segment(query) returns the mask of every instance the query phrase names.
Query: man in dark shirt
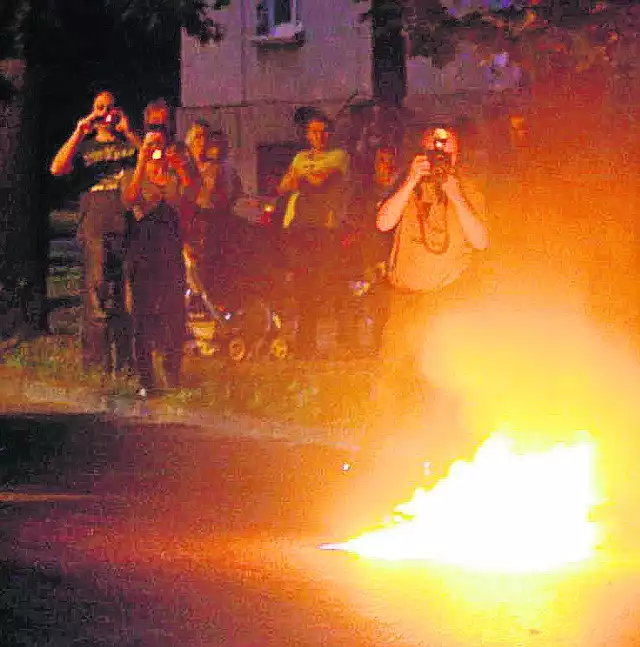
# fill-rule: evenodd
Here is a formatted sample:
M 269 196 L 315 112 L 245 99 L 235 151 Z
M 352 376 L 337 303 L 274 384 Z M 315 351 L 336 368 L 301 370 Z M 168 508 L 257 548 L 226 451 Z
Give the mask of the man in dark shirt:
M 114 95 L 106 91 L 98 94 L 94 99 L 91 113 L 79 120 L 73 132 L 54 157 L 49 171 L 55 176 L 77 174 L 81 182 L 79 238 L 83 245 L 84 275 L 82 341 L 83 358 L 85 370 L 95 367 L 102 368 L 110 365 L 111 349 L 106 327 L 114 308 L 120 308 L 124 317 L 126 313 L 126 291 L 125 272 L 112 268 L 113 262 L 106 263 L 105 247 L 107 243 L 110 260 L 115 255 L 123 262 L 127 225 L 126 210 L 121 202 L 120 181 L 126 168 L 134 168 L 140 143 L 138 138 L 131 130 L 128 119 L 122 110 L 116 107 Z M 128 346 L 119 339 L 116 346 L 122 354 Z M 122 369 L 128 358 L 118 357 L 115 364 Z M 107 309 L 102 296 L 106 293 L 112 295 Z M 124 327 L 120 334 L 127 334 Z

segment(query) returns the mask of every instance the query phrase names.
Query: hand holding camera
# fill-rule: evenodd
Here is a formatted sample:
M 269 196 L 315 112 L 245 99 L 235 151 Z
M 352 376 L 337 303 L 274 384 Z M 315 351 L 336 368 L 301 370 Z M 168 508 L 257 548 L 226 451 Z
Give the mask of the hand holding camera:
M 90 114 L 82 118 L 77 122 L 76 129 L 76 133 L 77 133 L 84 137 L 90 134 L 95 128 L 95 122 L 101 116 L 94 111 Z
M 114 131 L 125 134 L 130 131 L 129 123 L 125 114 L 118 108 L 113 108 L 107 111 L 103 109 L 96 109 L 91 113 L 78 121 L 76 127 L 76 131 L 83 136 L 91 134 L 98 126 L 102 126 Z
M 162 132 L 152 130 L 146 133 L 142 145 L 140 152 L 140 157 L 146 161 L 151 160 L 161 160 L 165 151 L 166 140 Z
M 113 109 L 104 116 L 103 121 L 104 125 L 108 126 L 116 130 L 120 130 L 123 116 L 123 113 L 117 109 Z
M 187 161 L 185 156 L 181 150 L 175 144 L 167 148 L 166 152 L 167 160 L 170 166 L 178 170 L 182 170 L 185 168 Z
M 411 163 L 408 176 L 410 182 L 416 185 L 424 178 L 430 176 L 432 169 L 432 165 L 429 156 L 423 154 L 415 156 Z

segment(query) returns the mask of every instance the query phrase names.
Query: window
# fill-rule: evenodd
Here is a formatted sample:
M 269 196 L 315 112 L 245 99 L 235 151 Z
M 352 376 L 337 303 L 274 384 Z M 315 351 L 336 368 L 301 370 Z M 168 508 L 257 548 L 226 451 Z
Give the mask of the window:
M 257 13 L 256 20 L 256 36 L 265 39 L 271 39 L 294 40 L 298 37 L 302 30 L 298 13 L 298 6 L 299 0 L 260 0 L 257 5 L 256 9 Z

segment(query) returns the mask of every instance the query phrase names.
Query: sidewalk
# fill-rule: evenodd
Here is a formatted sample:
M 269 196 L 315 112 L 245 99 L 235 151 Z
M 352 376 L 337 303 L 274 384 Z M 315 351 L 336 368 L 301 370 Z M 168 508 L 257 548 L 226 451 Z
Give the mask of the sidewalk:
M 350 421 L 325 418 L 321 421 L 296 419 L 295 411 L 288 417 L 281 415 L 286 402 L 279 402 L 278 415 L 265 415 L 268 405 L 254 406 L 253 411 L 244 411 L 232 405 L 231 399 L 221 400 L 214 395 L 220 390 L 219 364 L 211 364 L 212 376 L 203 371 L 202 363 L 186 362 L 185 377 L 190 387 L 184 390 L 145 400 L 106 387 L 100 388 L 40 376 L 32 370 L 0 364 L 0 414 L 5 415 L 65 415 L 94 415 L 101 418 L 118 419 L 138 425 L 167 425 L 187 428 L 198 433 L 283 440 L 296 444 L 317 443 L 350 451 L 357 448 L 360 424 L 356 411 Z M 245 367 L 244 380 L 242 370 L 230 375 L 228 386 L 243 404 L 248 398 L 259 399 L 262 391 L 275 398 L 289 397 L 292 408 L 319 407 L 328 396 L 323 386 L 349 372 L 353 372 L 354 378 L 371 370 L 369 366 L 348 365 L 342 361 L 338 370 L 335 363 L 320 363 L 302 367 L 300 362 L 291 362 L 285 367 L 276 362 L 265 367 L 264 378 L 260 378 L 261 368 Z M 299 373 L 300 382 L 292 388 L 288 380 Z M 270 368 L 275 378 L 269 384 Z M 284 371 L 288 371 L 288 378 L 282 379 Z

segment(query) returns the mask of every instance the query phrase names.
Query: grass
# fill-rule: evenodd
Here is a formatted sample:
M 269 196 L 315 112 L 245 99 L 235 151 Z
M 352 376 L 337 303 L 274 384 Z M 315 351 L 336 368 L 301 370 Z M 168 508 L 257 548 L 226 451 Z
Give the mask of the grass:
M 224 413 L 235 412 L 283 422 L 314 426 L 361 425 L 369 407 L 372 381 L 375 374 L 375 362 L 327 362 L 305 363 L 293 360 L 244 362 L 236 364 L 222 359 L 202 358 L 185 358 L 184 388 L 164 391 L 161 398 L 163 404 L 174 409 Z M 25 341 L 6 353 L 3 358 L 3 366 L 21 371 L 31 381 L 67 387 L 89 389 L 111 396 L 134 397 L 138 382 L 131 376 L 106 377 L 102 372 L 84 373 L 78 335 L 47 335 Z
M 260 416 L 301 424 L 323 425 L 360 424 L 369 409 L 371 388 L 375 370 L 375 362 L 302 362 L 294 361 L 268 362 L 247 362 L 230 368 L 229 380 L 233 408 Z
M 99 371 L 86 372 L 82 365 L 79 339 L 73 335 L 43 335 L 23 342 L 3 355 L 3 365 L 8 368 L 13 368 L 26 374 L 30 381 L 50 383 L 63 386 L 87 388 L 131 395 L 135 393 L 136 385 L 135 380 L 128 376 L 109 378 Z
M 369 407 L 372 381 L 376 362 L 302 362 L 290 360 L 250 361 L 235 363 L 217 358 L 185 357 L 185 388 L 165 391 L 162 396 L 162 402 L 175 410 L 192 410 L 203 409 L 219 412 L 240 412 L 262 418 L 305 425 L 360 425 Z M 137 386 L 136 380 L 128 376 L 108 378 L 100 372 L 84 373 L 79 338 L 79 305 L 82 271 L 73 255 L 73 248 L 62 243 L 56 247 L 48 279 L 48 296 L 52 309 L 49 316 L 51 334 L 25 341 L 4 354 L 2 361 L 5 367 L 21 371 L 30 380 L 71 387 L 89 388 L 112 396 L 133 397 Z M 64 238 L 73 234 L 77 225 L 77 213 L 70 209 L 53 212 L 51 221 L 54 235 Z

